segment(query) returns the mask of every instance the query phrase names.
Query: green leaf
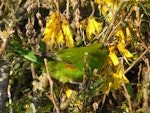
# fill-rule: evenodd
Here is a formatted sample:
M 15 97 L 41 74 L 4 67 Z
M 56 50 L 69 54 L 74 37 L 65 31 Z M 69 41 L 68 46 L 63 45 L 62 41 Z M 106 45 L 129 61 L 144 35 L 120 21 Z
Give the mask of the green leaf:
M 23 49 L 20 45 L 16 44 L 13 44 L 9 43 L 9 47 L 16 52 L 21 55 L 25 58 L 31 61 L 40 65 L 44 65 L 44 63 L 43 58 L 37 55 L 35 55 L 35 53 L 30 51 L 30 50 Z
M 131 98 L 132 97 L 134 96 L 134 92 L 132 86 L 129 84 L 127 84 L 126 87 L 128 92 Z
M 38 64 L 43 65 L 43 58 L 40 57 L 34 54 L 36 53 L 33 52 L 29 52 L 29 53 L 24 55 L 24 59 L 25 58 L 33 62 Z

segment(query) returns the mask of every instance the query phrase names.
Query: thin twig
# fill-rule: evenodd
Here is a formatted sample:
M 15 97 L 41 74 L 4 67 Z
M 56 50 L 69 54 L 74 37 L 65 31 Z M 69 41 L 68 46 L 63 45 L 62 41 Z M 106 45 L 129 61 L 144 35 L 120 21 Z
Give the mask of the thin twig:
M 9 101 L 8 100 L 9 104 L 10 105 L 12 105 L 12 100 L 11 89 L 11 85 L 10 85 L 12 81 L 10 79 L 9 82 L 7 90 L 8 99 Z M 13 113 L 13 108 L 10 106 L 9 112 L 9 113 Z
M 128 102 L 128 106 L 129 106 L 130 113 L 133 113 L 132 109 L 130 96 L 125 85 L 124 79 L 122 75 L 122 84 L 124 91 L 124 93 L 123 93 Z M 124 71 L 123 59 L 121 61 L 121 66 L 123 69 Z
M 0 52 L 0 56 L 2 54 L 6 47 L 8 43 L 9 37 L 9 35 L 7 33 L 5 37 L 2 33 L 1 31 L 0 33 L 0 37 L 3 41 L 2 45 L 1 43 Z
M 144 42 L 144 41 L 141 40 L 140 46 L 141 45 L 144 49 L 148 50 L 149 54 L 150 53 L 150 49 L 149 48 Z
M 118 14 L 124 3 L 125 2 L 127 1 L 125 0 L 124 0 L 120 2 L 117 9 L 116 10 L 114 14 L 114 17 L 110 23 L 110 24 L 107 30 L 102 39 L 102 43 L 103 43 L 108 40 L 108 37 L 110 33 L 111 32 L 113 27 Z
M 56 6 L 58 12 L 60 12 L 60 5 L 59 7 L 60 3 L 60 0 L 54 0 L 54 2 Z
M 130 66 L 131 67 L 129 67 L 125 70 L 125 74 L 133 67 L 142 59 L 145 54 L 148 54 L 146 53 L 150 50 L 146 49 L 137 60 L 133 62 Z
M 37 82 L 38 78 L 37 75 L 35 71 L 34 63 L 32 62 L 30 66 L 31 67 L 32 79 L 33 77 L 32 86 L 33 86 L 32 91 L 33 91 L 32 96 L 32 101 L 34 105 L 37 105 L 38 104 L 38 100 L 37 97 L 38 99 L 37 94 L 38 93 L 37 90 L 40 89 L 39 84 L 38 80 Z
M 133 113 L 131 103 L 130 96 L 127 90 L 125 85 L 124 80 L 122 80 L 122 84 L 124 91 L 124 95 L 126 98 L 127 99 L 130 112 L 131 113 Z
M 50 95 L 47 95 L 50 100 L 51 100 L 54 105 L 54 109 L 55 108 L 57 113 L 60 113 L 59 107 L 57 105 L 56 101 L 54 97 L 53 83 L 53 82 L 49 72 L 48 65 L 48 61 L 45 57 L 44 60 L 46 70 L 46 74 L 49 81 L 50 87 Z
M 102 104 L 100 108 L 100 113 L 101 113 L 103 107 L 105 102 L 106 98 L 107 95 L 105 94 L 103 95 Z
M 148 106 L 149 94 L 148 96 L 149 93 L 148 92 L 150 83 L 149 85 L 149 78 L 150 74 L 148 68 L 149 70 L 149 60 L 147 59 L 143 60 L 145 61 L 146 67 L 143 68 L 142 73 L 143 80 L 142 81 L 142 85 L 143 99 L 143 113 L 149 113 L 149 104 Z
M 140 96 L 139 98 L 140 94 L 140 90 L 141 90 L 140 86 L 141 82 L 140 84 L 140 78 L 142 70 L 142 64 L 140 64 L 139 67 L 138 78 L 138 82 L 137 86 L 138 92 L 137 90 L 138 93 L 137 94 L 138 102 L 138 106 L 140 102 Z
M 61 110 L 65 110 L 70 104 L 73 97 L 75 97 L 76 93 L 77 92 L 73 91 L 70 97 L 65 100 L 65 101 L 60 104 L 60 108 Z
M 3 42 L 0 48 L 0 56 L 2 54 L 6 47 L 8 43 L 10 35 L 11 35 L 15 32 L 14 31 L 12 27 L 13 22 L 12 21 L 9 25 L 9 28 L 8 26 L 7 31 L 0 31 L 0 38 L 1 38 Z
M 87 77 L 86 72 L 86 67 L 88 66 L 87 62 L 87 58 L 88 54 L 86 51 L 84 54 L 84 61 L 83 74 L 83 79 L 82 86 L 86 85 L 85 84 L 86 78 Z
M 94 3 L 93 1 L 90 1 L 92 9 L 92 14 L 91 12 L 90 17 L 92 17 L 93 16 L 95 12 Z
M 67 0 L 66 7 L 66 17 L 69 21 L 70 17 L 70 12 L 69 8 L 70 0 Z
M 38 77 L 36 74 L 35 70 L 34 65 L 35 64 L 31 63 L 31 70 L 33 79 L 37 79 Z

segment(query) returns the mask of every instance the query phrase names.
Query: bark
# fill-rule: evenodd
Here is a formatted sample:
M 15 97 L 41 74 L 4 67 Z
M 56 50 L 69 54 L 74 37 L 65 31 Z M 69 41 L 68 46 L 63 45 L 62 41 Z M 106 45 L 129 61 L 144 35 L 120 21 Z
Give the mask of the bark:
M 0 65 L 0 112 L 4 111 L 6 106 L 5 107 L 5 103 L 7 99 L 7 90 L 8 84 L 9 72 L 9 68 L 5 61 L 2 61 Z

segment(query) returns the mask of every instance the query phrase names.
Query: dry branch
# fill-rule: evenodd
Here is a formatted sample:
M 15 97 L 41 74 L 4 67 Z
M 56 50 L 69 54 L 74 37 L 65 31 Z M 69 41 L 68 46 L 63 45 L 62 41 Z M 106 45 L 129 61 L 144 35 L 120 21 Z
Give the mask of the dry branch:
M 49 72 L 48 65 L 48 61 L 45 57 L 44 60 L 46 71 L 47 79 L 49 80 L 50 88 L 50 95 L 47 95 L 49 99 L 53 102 L 54 106 L 54 108 L 55 108 L 57 113 L 60 113 L 59 106 L 58 108 L 57 102 L 54 96 L 53 82 Z

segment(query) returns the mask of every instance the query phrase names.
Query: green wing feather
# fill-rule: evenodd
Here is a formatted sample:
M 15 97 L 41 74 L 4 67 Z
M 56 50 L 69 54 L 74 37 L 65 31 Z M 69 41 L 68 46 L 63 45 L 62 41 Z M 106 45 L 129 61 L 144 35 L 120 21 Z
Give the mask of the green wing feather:
M 78 69 L 83 69 L 84 61 L 84 55 L 86 51 L 88 54 L 87 60 L 88 66 L 89 64 L 92 70 L 96 68 L 101 69 L 101 67 L 102 67 L 107 56 L 107 49 L 102 48 L 102 44 L 96 43 L 94 44 L 93 44 L 87 47 L 80 47 L 67 49 L 60 51 L 57 53 L 58 57 L 62 59 L 62 61 L 64 61 L 74 66 L 80 68 Z

